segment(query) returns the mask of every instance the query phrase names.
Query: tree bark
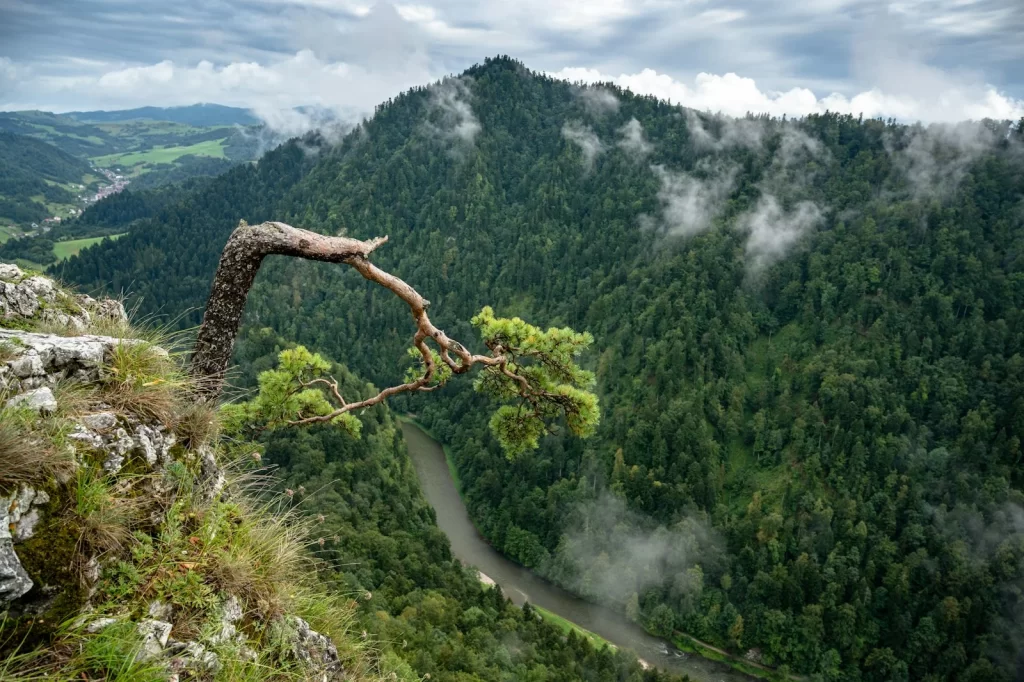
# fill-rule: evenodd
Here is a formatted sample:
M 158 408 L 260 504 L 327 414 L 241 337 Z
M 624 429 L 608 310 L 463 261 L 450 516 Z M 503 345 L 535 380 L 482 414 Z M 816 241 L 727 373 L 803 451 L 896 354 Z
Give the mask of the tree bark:
M 342 237 L 330 237 L 300 229 L 278 222 L 268 222 L 250 226 L 243 221 L 230 237 L 222 253 L 195 346 L 190 369 L 201 397 L 207 400 L 215 399 L 221 391 L 248 294 L 264 258 L 269 255 L 284 255 L 331 263 L 352 263 L 358 260 L 364 261 L 379 246 L 387 241 L 387 237 L 363 241 Z

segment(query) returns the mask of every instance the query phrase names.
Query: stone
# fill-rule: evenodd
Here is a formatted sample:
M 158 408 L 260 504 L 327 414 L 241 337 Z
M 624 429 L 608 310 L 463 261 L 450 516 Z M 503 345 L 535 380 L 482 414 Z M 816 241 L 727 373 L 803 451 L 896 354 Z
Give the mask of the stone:
M 78 444 L 87 449 L 98 450 L 104 448 L 104 441 L 99 435 L 80 425 L 76 425 L 75 429 L 66 436 L 70 440 Z
M 92 301 L 90 305 L 84 306 L 91 310 L 98 317 L 104 318 L 123 323 L 127 323 L 128 319 L 124 306 L 121 302 L 113 299 L 104 299 L 99 301 Z
M 193 641 L 181 642 L 170 640 L 165 650 L 165 654 L 170 658 L 169 665 L 172 674 L 177 674 L 187 671 L 195 673 L 212 672 L 218 671 L 221 666 L 218 656 L 205 648 L 202 644 Z
M 138 658 L 143 660 L 159 656 L 167 644 L 173 625 L 169 622 L 152 619 L 145 619 L 137 624 L 136 629 L 143 638 L 142 645 Z
M 121 469 L 128 453 L 135 448 L 135 440 L 122 428 L 118 428 L 105 446 L 108 455 L 103 464 L 103 469 L 114 474 Z
M 111 412 L 100 412 L 94 414 L 86 415 L 80 418 L 81 423 L 86 427 L 94 431 L 101 432 L 106 432 L 112 430 L 117 426 L 117 418 L 115 414 Z
M 21 381 L 22 390 L 45 384 L 51 386 L 63 379 L 73 379 L 77 381 L 90 382 L 98 381 L 105 361 L 110 356 L 117 345 L 124 343 L 133 344 L 139 341 L 88 335 L 68 337 L 6 329 L 0 329 L 0 342 L 15 346 L 18 355 L 5 363 Z
M 242 618 L 243 612 L 240 604 L 236 597 L 231 596 L 224 603 L 221 608 L 220 623 L 220 631 L 210 637 L 210 643 L 216 645 L 244 638 L 238 635 L 237 630 L 234 623 Z
M 20 394 L 8 400 L 6 404 L 8 407 L 21 406 L 26 407 L 36 413 L 46 415 L 51 414 L 57 410 L 57 403 L 55 398 L 51 389 L 47 387 L 41 387 Z
M 148 465 L 152 468 L 159 462 L 167 461 L 170 448 L 175 444 L 176 440 L 173 434 L 165 434 L 160 428 L 144 425 L 140 425 L 135 429 L 134 434 L 135 449 L 143 456 Z
M 24 569 L 14 549 L 12 540 L 8 537 L 0 539 L 0 603 L 17 599 L 31 590 L 33 586 L 33 582 Z
M 292 643 L 292 651 L 298 659 L 320 679 L 329 680 L 340 680 L 345 679 L 345 675 L 336 646 L 328 637 L 312 629 L 306 621 L 297 617 L 289 617 L 286 622 L 295 630 L 290 638 Z
M 117 622 L 118 619 L 111 617 L 101 617 L 90 622 L 85 629 L 87 633 L 96 633 Z
M 153 600 L 148 607 L 148 615 L 154 619 L 164 621 L 170 621 L 173 616 L 173 607 L 169 604 L 163 602 L 159 600 Z
M 17 265 L 5 263 L 0 263 L 0 280 L 5 280 L 13 282 L 20 281 L 23 277 L 23 272 Z
M 46 374 L 40 358 L 38 354 L 32 353 L 15 359 L 8 363 L 11 371 L 17 377 L 22 379 L 34 376 L 38 376 Z
M 26 485 L 21 485 L 18 490 L 6 497 L 0 497 L 0 539 L 12 539 L 19 542 L 33 537 L 37 525 L 41 518 L 39 507 L 50 501 L 49 495 L 44 491 L 36 489 Z
M 226 478 L 223 471 L 218 465 L 212 451 L 209 447 L 204 446 L 200 451 L 201 480 L 204 481 L 204 489 L 202 492 L 202 501 L 207 504 L 218 498 L 221 494 L 226 484 Z

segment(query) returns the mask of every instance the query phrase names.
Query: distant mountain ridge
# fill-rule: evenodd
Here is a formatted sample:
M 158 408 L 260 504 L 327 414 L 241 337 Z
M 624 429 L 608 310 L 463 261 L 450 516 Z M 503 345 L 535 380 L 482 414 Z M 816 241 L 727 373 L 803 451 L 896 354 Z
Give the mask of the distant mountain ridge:
M 75 111 L 64 114 L 78 121 L 95 123 L 120 122 L 143 119 L 167 121 L 200 127 L 232 125 L 241 125 L 245 126 L 259 124 L 260 120 L 247 109 L 210 103 L 199 103 L 187 106 L 165 107 L 148 106 L 139 108 L 120 110 Z

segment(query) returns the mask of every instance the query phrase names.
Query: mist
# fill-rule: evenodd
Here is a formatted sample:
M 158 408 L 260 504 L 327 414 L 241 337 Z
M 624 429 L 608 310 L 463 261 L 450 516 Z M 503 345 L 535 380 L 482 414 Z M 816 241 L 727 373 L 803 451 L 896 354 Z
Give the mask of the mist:
M 739 228 L 749 233 L 745 245 L 748 272 L 755 274 L 784 258 L 795 245 L 808 233 L 824 220 L 824 211 L 812 201 L 801 201 L 788 211 L 783 207 L 775 196 L 768 194 L 761 197 L 753 211 L 741 215 L 736 221 Z
M 571 576 L 570 584 L 576 592 L 594 600 L 622 604 L 633 594 L 668 584 L 677 598 L 699 591 L 702 585 L 695 583 L 694 576 L 700 572 L 691 570 L 702 564 L 715 565 L 724 549 L 721 540 L 704 521 L 689 516 L 670 526 L 657 525 L 650 519 L 627 508 L 622 499 L 605 491 L 598 498 L 582 504 L 573 512 L 573 518 L 562 538 L 551 561 L 553 570 L 562 575 Z
M 598 86 L 591 86 L 578 89 L 575 93 L 582 103 L 589 114 L 595 117 L 600 117 L 618 112 L 620 105 L 618 98 L 611 92 Z
M 964 179 L 970 167 L 979 157 L 993 148 L 1000 139 L 1004 139 L 1007 131 L 985 123 L 965 122 L 956 124 L 932 124 L 926 128 L 919 125 L 908 129 L 900 138 L 886 137 L 886 148 L 892 157 L 894 165 L 904 176 L 915 199 L 924 199 L 944 196 L 954 191 Z
M 702 178 L 683 172 L 672 171 L 661 165 L 652 165 L 651 169 L 660 180 L 660 186 L 657 197 L 661 205 L 661 220 L 665 236 L 690 237 L 707 230 L 724 208 L 725 202 L 735 185 L 736 167 L 725 168 L 705 165 L 708 169 L 708 177 Z
M 430 88 L 430 98 L 428 106 L 429 120 L 424 124 L 428 133 L 442 140 L 472 147 L 482 127 L 474 113 L 471 104 L 472 93 L 471 91 L 472 79 L 468 77 L 447 78 Z
M 593 168 L 597 157 L 605 151 L 605 146 L 591 127 L 575 121 L 571 121 L 564 124 L 561 133 L 563 138 L 579 147 L 582 153 L 584 170 L 589 173 Z
M 635 118 L 631 118 L 628 122 L 618 129 L 620 137 L 616 145 L 629 155 L 640 160 L 650 154 L 653 150 L 653 145 L 647 141 L 643 128 L 639 121 Z

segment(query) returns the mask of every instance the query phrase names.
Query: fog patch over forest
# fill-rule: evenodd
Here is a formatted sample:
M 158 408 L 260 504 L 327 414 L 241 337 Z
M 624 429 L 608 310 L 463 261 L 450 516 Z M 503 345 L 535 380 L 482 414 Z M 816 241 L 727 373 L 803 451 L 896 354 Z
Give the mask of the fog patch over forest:
M 641 594 L 647 589 L 671 582 L 673 593 L 680 599 L 698 598 L 704 583 L 694 577 L 718 565 L 725 549 L 721 537 L 703 521 L 689 515 L 669 527 L 658 525 L 651 519 L 629 509 L 621 497 L 604 490 L 595 498 L 582 503 L 573 510 L 570 523 L 550 561 L 547 572 L 571 579 L 574 591 L 602 603 L 625 604 L 635 592 Z

